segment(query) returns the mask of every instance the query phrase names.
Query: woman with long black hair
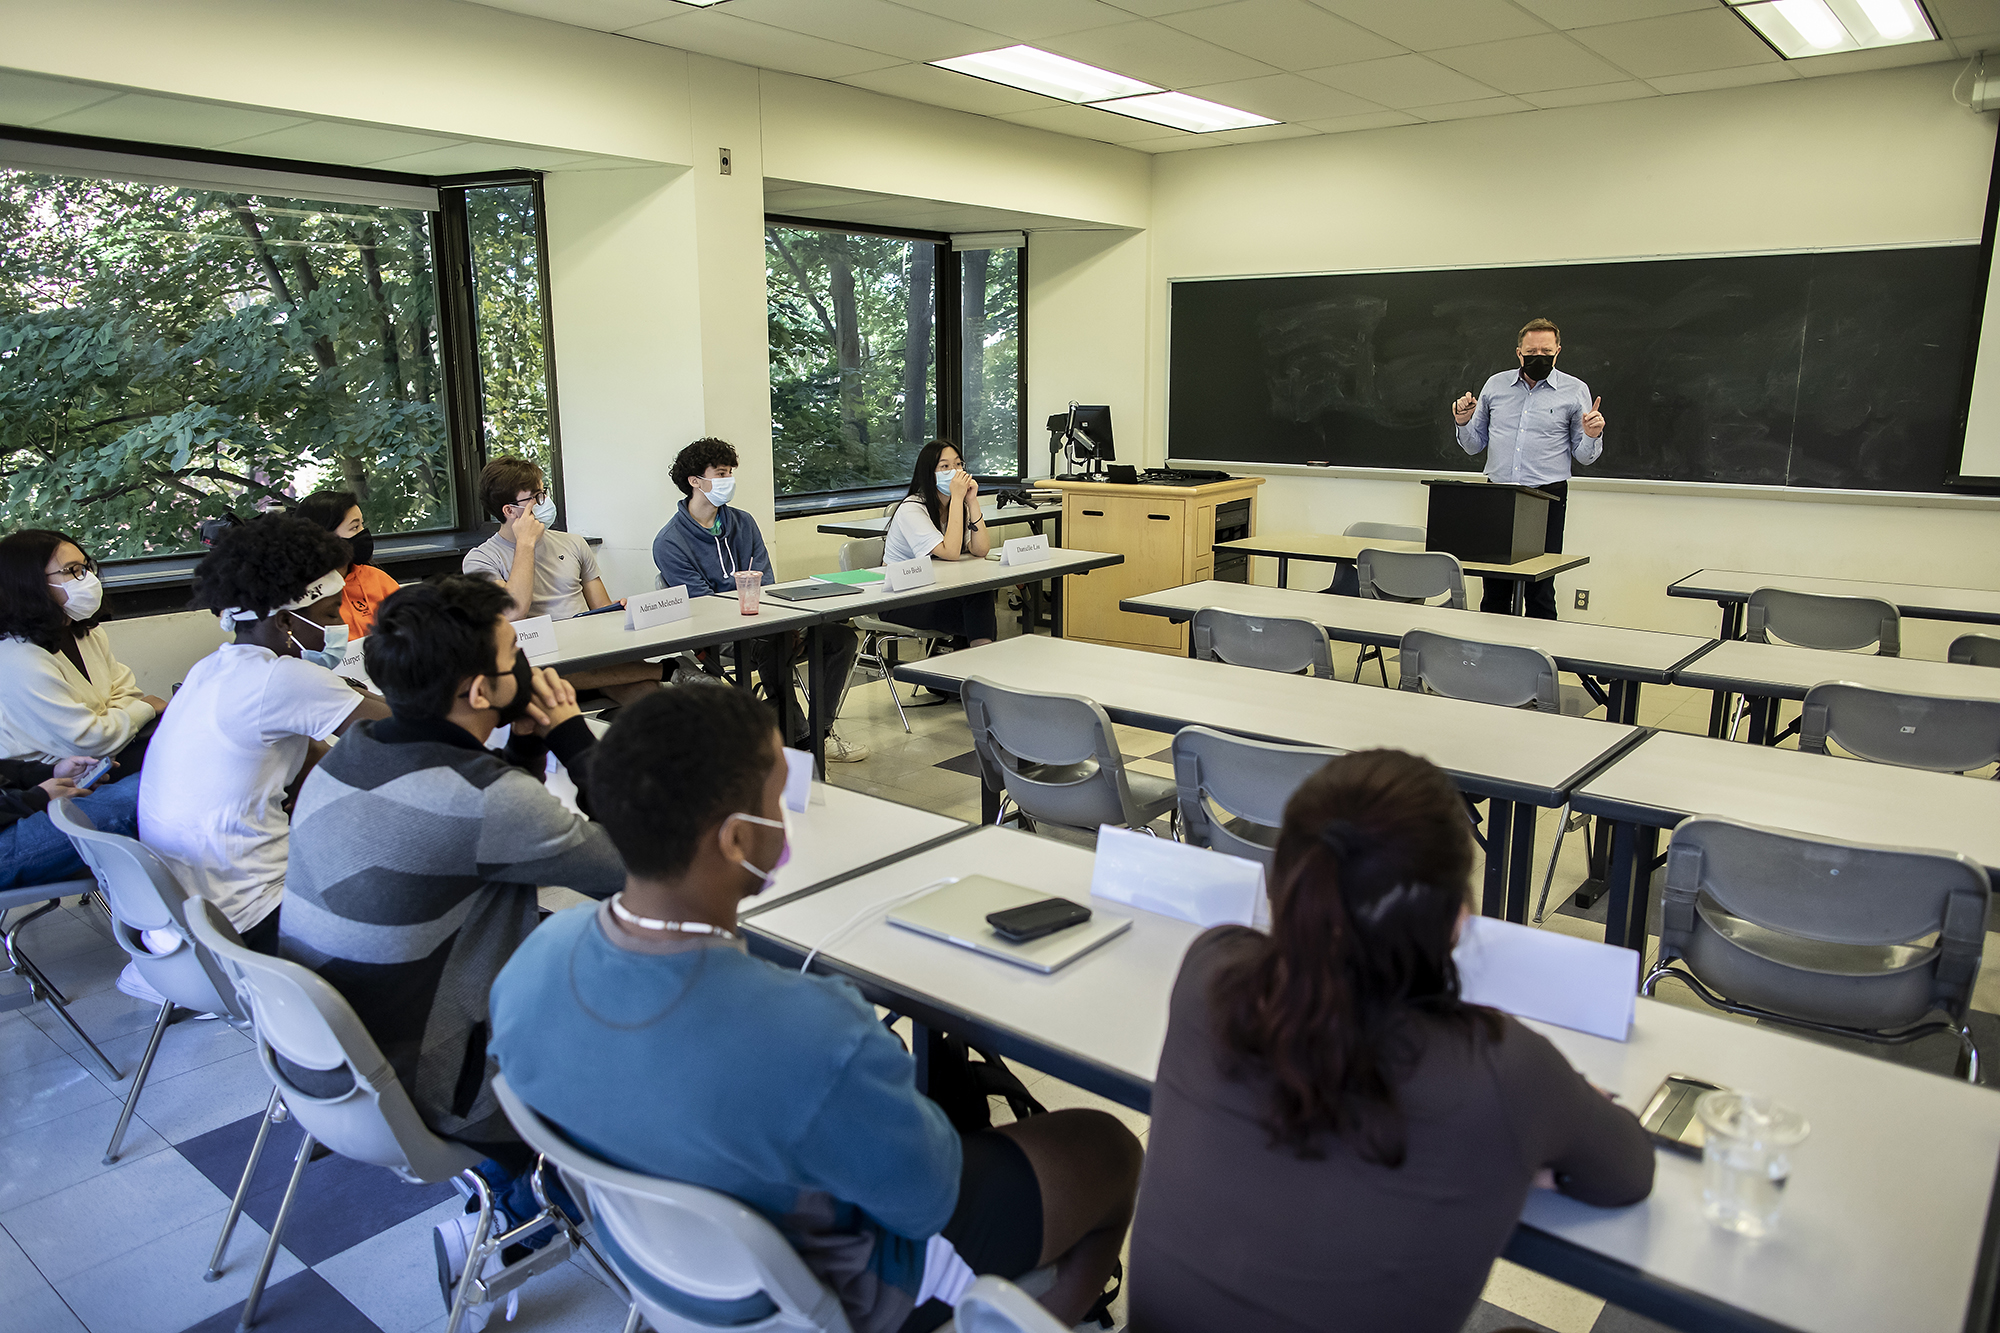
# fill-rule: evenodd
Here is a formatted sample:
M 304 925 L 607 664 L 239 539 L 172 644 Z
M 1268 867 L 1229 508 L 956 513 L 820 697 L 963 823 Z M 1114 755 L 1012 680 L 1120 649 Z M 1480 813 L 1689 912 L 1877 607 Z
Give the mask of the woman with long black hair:
M 374 541 L 355 493 L 343 490 L 324 490 L 310 494 L 298 503 L 293 512 L 348 543 L 352 559 L 342 570 L 344 586 L 340 609 L 351 640 L 365 637 L 372 626 L 376 608 L 401 586 L 395 578 L 373 565 Z
M 1372 750 L 1335 758 L 1299 788 L 1287 805 L 1274 860 L 1270 934 L 1230 925 L 1199 936 L 1181 965 L 1153 1097 L 1149 1148 L 1131 1241 L 1133 1333 L 1192 1333 L 1251 1328 L 1277 1333 L 1336 1328 L 1348 1333 L 1456 1333 L 1465 1323 L 1532 1187 L 1553 1188 L 1591 1205 L 1620 1206 L 1643 1200 L 1651 1188 L 1654 1150 L 1635 1117 L 1595 1091 L 1548 1041 L 1508 1016 L 1462 1001 L 1451 950 L 1471 897 L 1472 839 L 1462 798 L 1450 778 L 1426 761 L 1398 750 Z
M 984 559 L 990 548 L 990 537 L 981 519 L 977 482 L 964 466 L 960 449 L 947 441 L 934 438 L 919 452 L 909 490 L 893 510 L 885 538 L 885 562 L 894 565 L 927 557 L 947 561 Z M 992 641 L 997 633 L 994 593 L 990 591 L 894 609 L 895 623 L 963 638 L 973 647 Z

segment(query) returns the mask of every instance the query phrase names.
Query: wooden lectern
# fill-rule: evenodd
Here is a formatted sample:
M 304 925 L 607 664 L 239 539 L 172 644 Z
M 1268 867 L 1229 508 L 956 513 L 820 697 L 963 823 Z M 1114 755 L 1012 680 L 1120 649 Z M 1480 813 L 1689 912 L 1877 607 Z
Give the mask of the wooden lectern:
M 1527 486 L 1449 479 L 1426 479 L 1423 484 L 1430 488 L 1425 543 L 1427 549 L 1451 553 L 1463 561 L 1510 565 L 1545 553 L 1549 504 L 1558 498 L 1548 492 Z

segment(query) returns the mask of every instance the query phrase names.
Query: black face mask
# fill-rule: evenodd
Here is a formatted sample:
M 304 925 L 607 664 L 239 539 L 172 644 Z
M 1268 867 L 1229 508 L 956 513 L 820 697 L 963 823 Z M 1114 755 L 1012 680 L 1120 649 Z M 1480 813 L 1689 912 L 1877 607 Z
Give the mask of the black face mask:
M 1532 353 L 1522 356 L 1522 370 L 1529 378 L 1538 382 L 1547 380 L 1553 370 L 1555 358 L 1552 354 Z
M 523 717 L 534 698 L 532 668 L 525 653 L 517 650 L 515 662 L 511 674 L 517 686 L 513 699 L 507 704 L 498 708 L 496 725 L 508 726 Z M 489 679 L 497 679 L 505 673 L 489 673 Z
M 359 565 L 371 564 L 374 551 L 374 539 L 372 533 L 364 529 L 352 537 L 347 539 L 351 549 L 354 564 Z

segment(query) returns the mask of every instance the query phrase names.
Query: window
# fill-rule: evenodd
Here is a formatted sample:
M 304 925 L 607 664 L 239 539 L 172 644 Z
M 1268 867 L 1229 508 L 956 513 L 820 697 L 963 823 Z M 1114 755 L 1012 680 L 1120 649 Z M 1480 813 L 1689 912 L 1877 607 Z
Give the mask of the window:
M 475 343 L 481 382 L 481 423 L 485 458 L 511 454 L 534 460 L 552 480 L 560 477 L 559 456 L 550 404 L 540 191 L 534 179 L 465 188 L 464 192 L 473 292 Z
M 102 559 L 170 555 L 196 550 L 199 519 L 267 507 L 327 486 L 354 490 L 373 529 L 384 534 L 454 526 L 458 500 L 445 413 L 431 214 L 419 209 L 318 201 L 244 192 L 0 169 L 0 527 L 57 526 L 72 532 Z
M 1025 437 L 1021 405 L 1023 375 L 1020 336 L 1025 251 L 1019 248 L 960 251 L 962 375 L 962 438 L 968 465 L 979 475 L 1021 475 Z

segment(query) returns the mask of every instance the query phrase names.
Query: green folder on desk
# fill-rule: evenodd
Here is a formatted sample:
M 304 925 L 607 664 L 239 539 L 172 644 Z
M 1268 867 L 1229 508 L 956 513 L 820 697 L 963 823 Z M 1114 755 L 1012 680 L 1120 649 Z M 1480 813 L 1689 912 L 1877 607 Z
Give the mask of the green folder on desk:
M 821 574 L 816 574 L 810 577 L 820 581 L 848 585 L 861 585 L 884 580 L 884 575 L 878 571 L 864 569 L 860 570 L 833 572 Z

